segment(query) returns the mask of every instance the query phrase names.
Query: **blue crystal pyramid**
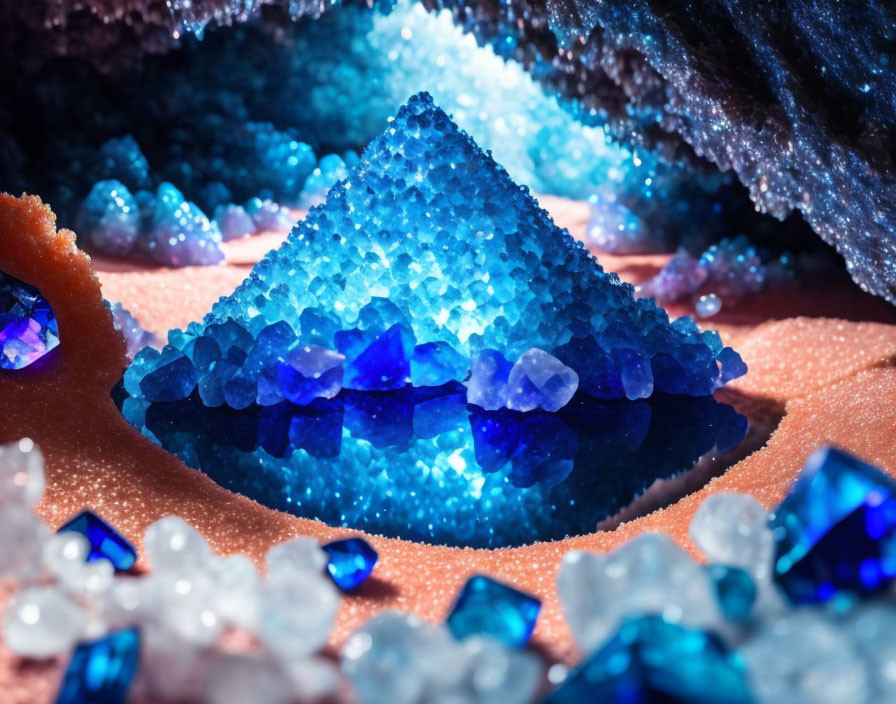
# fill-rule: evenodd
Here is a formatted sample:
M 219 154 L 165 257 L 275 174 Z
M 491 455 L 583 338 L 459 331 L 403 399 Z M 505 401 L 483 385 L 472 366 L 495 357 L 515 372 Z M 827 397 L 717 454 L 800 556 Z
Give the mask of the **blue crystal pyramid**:
M 139 634 L 135 628 L 112 633 L 98 640 L 81 643 L 74 650 L 61 685 L 56 704 L 124 704 L 139 663 Z
M 328 555 L 327 572 L 338 587 L 344 591 L 353 590 L 366 580 L 372 572 L 378 558 L 376 551 L 362 538 L 350 538 L 331 542 L 321 546 Z
M 30 365 L 59 345 L 59 332 L 56 318 L 49 303 L 36 288 L 4 272 L 0 272 L 0 369 L 17 370 Z
M 486 635 L 496 639 L 511 648 L 522 648 L 530 641 L 541 607 L 540 599 L 483 575 L 474 575 L 463 586 L 445 623 L 454 637 L 460 640 L 472 635 Z
M 713 634 L 664 621 L 661 616 L 645 616 L 624 622 L 615 635 L 569 675 L 562 685 L 544 699 L 544 704 L 592 704 L 597 702 L 619 704 L 750 704 L 754 701 L 747 687 L 745 669 L 740 659 L 729 652 L 723 642 Z
M 794 604 L 822 602 L 837 597 L 850 598 L 886 589 L 896 576 L 896 481 L 875 468 L 838 449 L 825 446 L 811 456 L 790 493 L 775 511 L 771 519 L 775 540 L 774 578 Z
M 202 322 L 171 332 L 164 350 L 142 349 L 124 375 L 117 397 L 126 418 L 143 433 L 223 485 L 273 508 L 379 534 L 458 545 L 497 547 L 588 532 L 659 478 L 677 474 L 714 446 L 729 447 L 744 437 L 744 419 L 712 399 L 711 391 L 745 370 L 739 357 L 712 332 L 701 333 L 687 317 L 673 322 L 651 301 L 634 299 L 632 287 L 602 269 L 584 247 L 554 225 L 538 204 L 440 110 L 425 93 L 405 104 L 385 134 L 371 142 L 357 165 L 293 231 L 279 250 L 269 253 L 232 295 L 220 300 Z M 476 403 L 505 393 L 505 404 Z
M 84 510 L 73 517 L 59 528 L 58 532 L 68 531 L 81 533 L 87 538 L 89 545 L 88 562 L 103 559 L 108 559 L 116 570 L 123 571 L 130 569 L 135 564 L 137 555 L 135 548 L 114 528 L 102 518 L 89 510 Z

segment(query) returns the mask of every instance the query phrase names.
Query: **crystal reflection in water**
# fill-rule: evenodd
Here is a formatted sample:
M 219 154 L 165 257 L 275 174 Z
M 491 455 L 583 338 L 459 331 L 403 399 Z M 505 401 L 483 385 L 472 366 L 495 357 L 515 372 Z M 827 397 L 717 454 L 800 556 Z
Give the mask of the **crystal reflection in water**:
M 746 419 L 711 397 L 662 396 L 640 401 L 602 402 L 580 394 L 559 413 L 498 411 L 488 412 L 466 404 L 463 386 L 450 384 L 442 387 L 410 388 L 392 392 L 343 391 L 337 398 L 301 407 L 288 403 L 242 410 L 205 407 L 197 397 L 176 403 L 152 404 L 145 409 L 145 428 L 166 448 L 225 487 L 275 509 L 385 535 L 442 544 L 482 547 L 512 546 L 588 532 L 643 492 L 655 479 L 670 477 L 688 468 L 716 444 L 722 451 L 740 442 L 746 429 Z M 141 418 L 125 402 L 124 414 L 139 427 Z

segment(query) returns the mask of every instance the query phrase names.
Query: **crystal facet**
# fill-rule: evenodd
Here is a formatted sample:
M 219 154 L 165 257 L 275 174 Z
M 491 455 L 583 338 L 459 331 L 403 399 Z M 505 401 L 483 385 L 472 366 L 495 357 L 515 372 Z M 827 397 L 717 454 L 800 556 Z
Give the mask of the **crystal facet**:
M 89 510 L 85 510 L 75 516 L 60 527 L 59 532 L 72 531 L 82 534 L 87 538 L 90 548 L 87 558 L 87 562 L 103 559 L 108 559 L 116 570 L 122 571 L 130 569 L 135 564 L 137 554 L 135 549 L 121 534 L 102 518 Z
M 124 704 L 139 663 L 139 634 L 135 628 L 109 634 L 98 640 L 80 643 L 73 652 L 55 704 Z
M 788 496 L 776 509 L 770 521 L 775 540 L 774 579 L 794 603 L 824 602 L 835 597 L 876 593 L 887 587 L 896 576 L 896 482 L 877 469 L 840 450 L 827 446 L 815 452 L 808 460 L 799 479 Z
M 445 623 L 456 638 L 463 639 L 475 634 L 487 635 L 512 648 L 522 648 L 530 640 L 541 606 L 540 600 L 524 592 L 482 575 L 475 575 L 469 579 L 461 590 Z
M 322 546 L 324 551 L 328 554 L 327 572 L 339 588 L 344 591 L 349 591 L 357 587 L 369 577 L 378 559 L 376 551 L 362 538 L 349 538 L 328 543 Z
M 748 689 L 745 670 L 740 658 L 730 653 L 722 641 L 713 634 L 664 621 L 661 616 L 646 616 L 624 622 L 615 635 L 569 675 L 563 684 L 545 699 L 545 704 L 590 704 L 594 702 L 635 702 L 647 704 L 674 702 L 693 704 L 752 704 L 753 700 Z
M 0 368 L 10 370 L 19 370 L 32 364 L 59 345 L 59 331 L 57 321 L 50 304 L 35 287 L 4 272 L 0 272 Z

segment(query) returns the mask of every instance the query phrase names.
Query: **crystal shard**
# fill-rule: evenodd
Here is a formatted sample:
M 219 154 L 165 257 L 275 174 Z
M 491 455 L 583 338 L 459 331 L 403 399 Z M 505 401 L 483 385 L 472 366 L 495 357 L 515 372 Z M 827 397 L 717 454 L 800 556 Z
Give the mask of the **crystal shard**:
M 74 651 L 64 676 L 56 704 L 124 704 L 139 663 L 139 635 L 135 628 L 116 632 L 97 640 L 79 644 Z
M 44 356 L 59 344 L 59 333 L 57 321 L 50 304 L 36 288 L 4 272 L 0 272 L 0 368 L 10 370 L 18 370 L 28 366 Z
M 661 616 L 645 616 L 625 622 L 613 637 L 570 674 L 563 684 L 544 700 L 545 704 L 589 704 L 595 702 L 636 702 L 646 704 L 658 704 L 672 702 L 684 704 L 750 704 L 753 700 L 747 688 L 745 669 L 740 659 L 730 653 L 722 641 L 710 633 L 667 622 Z
M 541 606 L 540 600 L 524 592 L 482 575 L 474 575 L 464 585 L 446 621 L 448 628 L 456 638 L 463 639 L 476 634 L 487 635 L 512 648 L 523 648 L 530 640 Z
M 108 559 L 116 570 L 128 570 L 135 564 L 137 555 L 134 547 L 114 528 L 103 519 L 91 511 L 85 510 L 75 516 L 59 528 L 59 532 L 70 531 L 80 533 L 86 537 L 91 548 L 87 556 L 87 562 L 103 559 Z
M 815 452 L 808 461 L 798 482 L 773 514 L 770 522 L 775 538 L 774 579 L 794 603 L 822 602 L 840 596 L 871 594 L 885 589 L 896 576 L 896 482 L 877 469 L 840 450 L 827 446 Z
M 356 588 L 368 578 L 373 570 L 378 558 L 376 551 L 364 540 L 360 538 L 351 538 L 327 543 L 322 548 L 328 554 L 327 572 L 339 588 L 344 591 L 349 591 Z

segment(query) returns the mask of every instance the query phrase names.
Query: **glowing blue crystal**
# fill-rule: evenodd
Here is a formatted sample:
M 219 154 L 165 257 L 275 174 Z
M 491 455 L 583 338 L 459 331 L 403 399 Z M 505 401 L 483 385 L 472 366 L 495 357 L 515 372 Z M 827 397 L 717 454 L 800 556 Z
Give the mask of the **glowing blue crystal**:
M 665 621 L 659 616 L 646 616 L 624 622 L 615 635 L 569 675 L 562 685 L 546 697 L 544 704 L 590 704 L 594 702 L 637 702 L 641 704 L 682 703 L 751 704 L 753 699 L 747 687 L 745 668 L 740 658 L 730 652 L 721 640 L 712 634 Z
M 215 211 L 215 221 L 221 233 L 223 241 L 238 239 L 254 234 L 257 228 L 251 216 L 242 206 L 234 204 L 219 206 Z
M 775 538 L 774 579 L 794 603 L 822 602 L 837 597 L 847 598 L 876 593 L 888 587 L 896 576 L 896 481 L 875 468 L 840 450 L 827 446 L 813 454 L 807 462 L 800 477 L 788 496 L 775 511 L 770 520 Z
M 97 153 L 96 180 L 103 180 L 114 179 L 133 191 L 150 188 L 152 184 L 149 164 L 135 139 L 130 134 L 108 140 L 101 145 Z
M 81 643 L 74 650 L 62 682 L 55 704 L 124 704 L 139 663 L 140 638 L 137 629 L 129 629 L 110 634 L 98 640 Z
M 529 642 L 541 608 L 540 599 L 483 575 L 473 575 L 461 590 L 445 623 L 453 635 L 460 640 L 472 635 L 482 634 L 490 636 L 511 648 L 522 648 Z
M 104 180 L 96 183 L 82 204 L 76 222 L 77 232 L 93 247 L 103 252 L 117 256 L 125 256 L 133 250 L 139 237 L 140 219 L 140 212 L 136 201 L 124 184 L 116 180 Z
M 57 321 L 49 303 L 36 288 L 4 272 L 0 272 L 0 369 L 17 370 L 29 366 L 59 345 L 59 333 Z
M 338 587 L 344 591 L 350 591 L 356 588 L 370 576 L 378 559 L 376 551 L 362 538 L 349 538 L 328 543 L 322 546 L 323 550 L 328 554 L 327 572 Z
M 90 548 L 87 558 L 88 562 L 103 559 L 108 559 L 116 570 L 123 571 L 130 569 L 135 564 L 137 555 L 135 548 L 114 528 L 98 515 L 86 509 L 73 517 L 59 528 L 59 532 L 69 531 L 79 533 L 85 536 L 89 542 Z
M 204 265 L 221 263 L 225 259 L 218 246 L 221 241 L 221 234 L 216 225 L 210 221 L 195 204 L 186 201 L 182 193 L 170 183 L 162 183 L 157 190 L 149 229 L 142 234 L 138 244 L 144 253 L 156 262 L 171 266 Z

